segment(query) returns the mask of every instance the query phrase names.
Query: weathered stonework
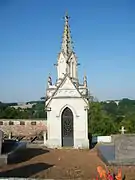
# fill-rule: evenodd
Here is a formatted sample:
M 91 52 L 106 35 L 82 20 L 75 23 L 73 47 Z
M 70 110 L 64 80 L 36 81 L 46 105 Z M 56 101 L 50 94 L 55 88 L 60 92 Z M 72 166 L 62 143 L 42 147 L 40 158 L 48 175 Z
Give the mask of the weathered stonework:
M 16 119 L 0 119 L 0 128 L 4 133 L 8 135 L 8 134 L 12 133 L 13 136 L 32 136 L 37 135 L 44 131 L 46 131 L 47 127 L 46 129 L 46 121 L 44 120 L 34 120 L 20 119 L 14 120 Z M 11 124 L 12 124 L 13 122 L 13 125 L 8 125 Z M 31 124 L 32 122 L 33 124 L 33 125 Z M 3 126 L 2 124 L 3 121 Z

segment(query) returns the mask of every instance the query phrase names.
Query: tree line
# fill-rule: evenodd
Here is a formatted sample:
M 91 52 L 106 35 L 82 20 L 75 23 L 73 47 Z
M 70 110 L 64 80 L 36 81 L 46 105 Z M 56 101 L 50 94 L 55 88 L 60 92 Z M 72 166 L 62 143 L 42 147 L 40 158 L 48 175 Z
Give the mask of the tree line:
M 15 103 L 4 103 L 0 102 L 0 119 L 42 119 L 40 118 L 46 119 L 47 117 L 44 106 L 44 101 L 37 101 L 36 104 L 34 104 L 31 108 L 27 108 L 23 109 L 19 107 L 17 108 L 11 106 L 17 106 L 17 104 Z M 32 101 L 25 104 L 31 103 L 31 104 L 36 102 L 34 101 Z
M 120 130 L 121 126 L 124 126 L 127 131 L 127 133 L 135 133 L 135 100 L 125 99 L 121 99 L 118 104 L 114 101 L 106 102 L 90 102 L 89 105 L 89 111 L 88 115 L 89 125 L 89 132 L 96 135 L 108 135 L 113 134 L 120 133 Z
M 111 134 L 120 133 L 119 131 L 122 125 L 123 126 L 124 126 L 128 133 L 135 133 L 135 100 L 125 99 L 121 99 L 118 104 L 116 101 L 103 102 L 93 101 L 89 101 L 88 120 L 88 126 L 89 132 L 95 135 L 109 135 Z M 17 108 L 18 109 L 11 107 L 15 104 L 7 104 L 0 102 L 0 119 L 41 119 L 39 118 L 46 119 L 47 115 L 44 109 L 44 101 L 39 101 L 34 105 L 30 108 L 25 109 Z

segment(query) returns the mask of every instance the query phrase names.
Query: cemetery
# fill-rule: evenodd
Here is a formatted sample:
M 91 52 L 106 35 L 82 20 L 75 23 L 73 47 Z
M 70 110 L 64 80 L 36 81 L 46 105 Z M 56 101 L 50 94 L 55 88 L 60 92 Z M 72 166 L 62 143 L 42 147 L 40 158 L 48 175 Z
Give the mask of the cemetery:
M 119 134 L 112 135 L 108 136 L 101 136 L 93 137 L 91 143 L 97 143 L 95 147 L 90 149 L 83 149 L 78 147 L 77 149 L 73 148 L 61 148 L 55 149 L 46 147 L 45 142 L 47 141 L 42 141 L 42 145 L 34 142 L 34 138 L 31 142 L 22 141 L 18 142 L 17 140 L 9 139 L 4 140 L 3 136 L 3 132 L 1 131 L 1 145 L 0 168 L 0 177 L 29 178 L 29 177 L 36 178 L 48 178 L 54 179 L 54 177 L 57 179 L 62 177 L 63 178 L 75 179 L 76 178 L 84 178 L 91 179 L 93 178 L 107 176 L 114 173 L 118 176 L 118 171 L 122 179 L 119 180 L 129 179 L 127 180 L 134 179 L 135 171 L 135 159 L 134 155 L 135 149 L 134 138 L 134 134 L 130 134 L 126 133 L 126 129 L 122 126 Z M 26 171 L 27 168 L 30 171 Z M 31 173 L 31 168 L 33 170 Z M 46 136 L 43 137 L 46 139 Z
M 45 102 L 45 106 L 43 110 L 47 116 L 47 120 L 43 119 L 42 120 L 18 119 L 1 119 L 0 130 L 0 178 L 16 178 L 57 179 L 76 179 L 105 180 L 135 180 L 135 134 L 128 131 L 130 129 L 134 131 L 132 127 L 134 120 L 129 123 L 129 128 L 128 130 L 122 125 L 127 123 L 122 118 L 125 116 L 120 112 L 116 118 L 120 122 L 118 127 L 116 128 L 118 121 L 112 121 L 114 113 L 117 107 L 117 103 L 111 102 L 112 110 L 108 115 L 102 107 L 105 107 L 107 103 L 101 102 L 101 104 L 92 101 L 88 87 L 87 78 L 85 73 L 83 77 L 83 82 L 80 82 L 78 75 L 78 68 L 79 62 L 72 46 L 72 40 L 69 22 L 69 17 L 67 13 L 64 18 L 64 30 L 62 38 L 61 50 L 58 56 L 55 66 L 57 70 L 57 78 L 54 84 L 50 73 L 47 82 Z M 42 131 L 42 137 L 40 142 L 38 138 Z M 31 139 L 23 138 L 27 136 L 31 136 Z M 105 126 L 109 127 L 106 132 Z M 92 111 L 93 109 L 97 107 L 96 111 Z M 7 136 L 3 136 L 5 132 Z M 18 111 L 21 113 L 22 109 Z M 120 130 L 117 129 L 121 126 Z
M 20 178 L 28 178 L 49 179 L 78 179 L 88 179 L 92 180 L 97 177 L 98 173 L 97 169 L 100 165 L 103 169 L 107 171 L 109 169 L 112 174 L 112 172 L 117 174 L 119 169 L 121 169 L 122 173 L 122 177 L 126 176 L 126 179 L 131 180 L 135 179 L 134 178 L 135 167 L 133 166 L 120 166 L 122 165 L 116 166 L 106 166 L 106 164 L 97 156 L 97 152 L 96 148 L 91 150 L 63 149 L 54 149 L 42 148 L 38 146 L 36 147 L 23 149 L 23 150 L 19 152 L 19 157 L 17 160 L 16 157 L 12 163 L 13 164 L 9 164 L 0 168 L 0 178 L 4 177 L 9 178 L 13 177 Z

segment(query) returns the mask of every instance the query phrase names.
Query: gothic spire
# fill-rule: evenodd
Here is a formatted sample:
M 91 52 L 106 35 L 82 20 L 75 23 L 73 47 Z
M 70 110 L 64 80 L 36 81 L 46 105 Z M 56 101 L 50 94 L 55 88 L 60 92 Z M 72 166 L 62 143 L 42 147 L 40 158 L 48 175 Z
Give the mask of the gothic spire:
M 69 24 L 69 20 L 70 16 L 69 18 L 67 11 L 64 18 L 65 20 L 64 30 L 62 40 L 62 45 L 61 49 L 65 56 L 68 58 L 68 57 L 73 50 L 73 45 L 72 44 L 73 42 L 72 41 L 70 28 Z

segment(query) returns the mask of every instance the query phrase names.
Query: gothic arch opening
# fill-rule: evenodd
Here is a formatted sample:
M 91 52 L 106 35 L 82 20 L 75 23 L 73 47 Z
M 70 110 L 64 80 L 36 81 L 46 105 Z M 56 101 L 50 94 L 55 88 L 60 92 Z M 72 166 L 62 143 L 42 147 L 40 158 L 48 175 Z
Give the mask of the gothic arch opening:
M 74 128 L 73 117 L 73 113 L 70 108 L 66 107 L 63 111 L 61 115 L 61 131 L 62 147 L 73 147 L 74 145 Z

